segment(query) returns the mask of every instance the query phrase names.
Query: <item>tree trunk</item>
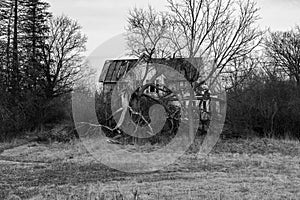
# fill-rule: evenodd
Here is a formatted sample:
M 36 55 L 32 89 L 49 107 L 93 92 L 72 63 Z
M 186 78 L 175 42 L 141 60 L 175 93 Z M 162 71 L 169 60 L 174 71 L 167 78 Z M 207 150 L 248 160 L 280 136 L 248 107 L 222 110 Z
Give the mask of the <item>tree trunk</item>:
M 193 139 L 195 134 L 194 127 L 194 123 L 193 106 L 194 92 L 192 88 L 191 87 L 189 92 L 190 94 L 189 98 L 188 111 L 189 119 L 188 117 L 189 123 L 189 141 L 190 143 Z
M 14 3 L 14 27 L 13 46 L 13 63 L 12 82 L 12 87 L 13 85 L 12 92 L 14 97 L 16 97 L 16 95 L 19 91 L 19 78 L 20 80 L 19 73 L 19 64 L 18 45 L 18 0 L 15 0 Z
M 31 16 L 33 20 L 32 25 L 32 56 L 30 60 L 31 60 L 32 66 L 29 67 L 33 67 L 34 74 L 33 86 L 32 86 L 35 91 L 36 91 L 37 87 L 37 83 L 38 85 L 36 78 L 39 75 L 35 72 L 38 71 L 37 66 L 38 68 L 37 60 L 36 55 L 37 57 L 36 50 L 37 47 L 36 42 L 36 34 L 37 36 L 36 29 L 36 17 L 37 19 L 36 12 L 37 4 L 33 4 L 32 10 L 33 8 L 32 15 L 33 16 Z
M 9 86 L 10 84 L 10 71 L 9 73 L 10 65 L 10 60 L 11 62 L 10 53 L 11 37 L 11 21 L 13 13 L 13 4 L 11 4 L 10 14 L 8 19 L 7 30 L 7 36 L 6 53 L 6 72 L 7 70 L 6 75 L 6 86 Z

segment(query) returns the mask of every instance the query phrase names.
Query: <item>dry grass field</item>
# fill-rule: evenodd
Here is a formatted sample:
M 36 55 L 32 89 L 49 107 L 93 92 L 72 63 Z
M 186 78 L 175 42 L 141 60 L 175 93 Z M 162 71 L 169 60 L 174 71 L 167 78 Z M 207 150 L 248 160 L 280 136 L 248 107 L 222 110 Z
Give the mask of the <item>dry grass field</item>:
M 163 200 L 182 199 L 213 199 L 217 200 L 248 199 L 270 200 L 277 199 L 300 199 L 300 144 L 296 142 L 264 139 L 240 140 L 220 140 L 212 153 L 206 157 L 198 160 L 193 153 L 184 155 L 173 164 L 159 171 L 148 173 L 133 174 L 116 171 L 96 162 L 93 158 L 85 149 L 79 141 L 66 144 L 55 143 L 51 144 L 44 144 L 30 143 L 15 147 L 5 144 L 0 144 L 3 151 L 0 155 L 0 199 L 30 199 L 34 200 L 45 199 L 61 199 L 65 200 L 82 199 L 140 200 L 157 199 Z

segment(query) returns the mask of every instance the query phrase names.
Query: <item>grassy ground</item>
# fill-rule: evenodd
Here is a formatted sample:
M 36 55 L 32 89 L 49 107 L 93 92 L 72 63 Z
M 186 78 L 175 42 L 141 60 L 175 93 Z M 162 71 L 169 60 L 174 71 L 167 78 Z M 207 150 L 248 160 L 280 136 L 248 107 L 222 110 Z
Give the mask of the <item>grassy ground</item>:
M 251 140 L 240 140 L 220 141 L 211 154 L 207 158 L 198 159 L 192 154 L 184 155 L 173 164 L 162 170 L 153 173 L 133 174 L 116 171 L 94 161 L 92 157 L 78 141 L 71 144 L 44 144 L 30 143 L 13 148 L 13 145 L 0 144 L 0 148 L 4 150 L 0 155 L 0 199 L 6 199 L 15 195 L 25 199 L 127 199 L 131 200 L 138 199 L 188 199 L 261 199 L 300 199 L 300 144 L 296 142 L 280 141 L 264 139 L 255 139 Z

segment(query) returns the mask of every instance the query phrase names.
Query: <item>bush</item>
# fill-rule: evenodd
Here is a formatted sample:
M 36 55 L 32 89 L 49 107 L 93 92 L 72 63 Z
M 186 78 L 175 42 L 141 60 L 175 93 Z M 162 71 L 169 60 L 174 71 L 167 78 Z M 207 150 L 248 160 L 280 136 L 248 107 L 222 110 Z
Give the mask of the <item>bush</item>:
M 22 135 L 26 132 L 31 132 L 35 130 L 40 130 L 46 127 L 50 129 L 54 127 L 58 124 L 60 124 L 64 121 L 72 122 L 71 101 L 71 96 L 69 95 L 61 96 L 61 97 L 50 100 L 35 96 L 31 94 L 25 94 L 22 99 L 15 99 L 8 95 L 0 97 L 0 121 L 1 125 L 0 130 L 0 141 L 6 140 L 6 141 L 11 139 Z
M 285 138 L 287 135 L 294 139 L 300 139 L 300 88 L 293 83 L 288 81 L 266 80 L 261 79 L 260 81 L 254 80 L 246 87 L 234 90 L 228 91 L 228 109 L 226 122 L 232 132 L 237 132 L 240 134 L 249 134 L 261 137 Z

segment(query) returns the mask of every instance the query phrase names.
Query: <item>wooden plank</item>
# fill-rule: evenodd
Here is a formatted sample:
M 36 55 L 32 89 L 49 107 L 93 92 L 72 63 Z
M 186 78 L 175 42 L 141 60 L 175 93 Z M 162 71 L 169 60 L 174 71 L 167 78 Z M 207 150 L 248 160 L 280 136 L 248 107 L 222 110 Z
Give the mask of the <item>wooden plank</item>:
M 104 65 L 101 73 L 99 78 L 99 82 L 105 82 L 105 79 L 107 75 L 111 62 L 112 61 L 106 61 Z
M 125 61 L 114 61 L 116 62 L 115 69 L 114 68 L 113 72 L 111 76 L 111 82 L 117 82 L 118 81 L 118 77 L 117 77 L 119 73 L 121 65 L 123 64 L 121 63 Z
M 112 61 L 112 62 L 109 67 L 109 69 L 107 73 L 107 75 L 105 79 L 105 83 L 110 82 L 112 82 L 112 76 L 116 67 L 116 61 Z
M 127 70 L 129 66 L 130 64 L 131 66 L 132 61 L 128 60 L 124 61 L 123 61 L 120 67 L 120 69 L 118 73 L 117 78 L 118 81 L 124 77 L 127 72 Z

